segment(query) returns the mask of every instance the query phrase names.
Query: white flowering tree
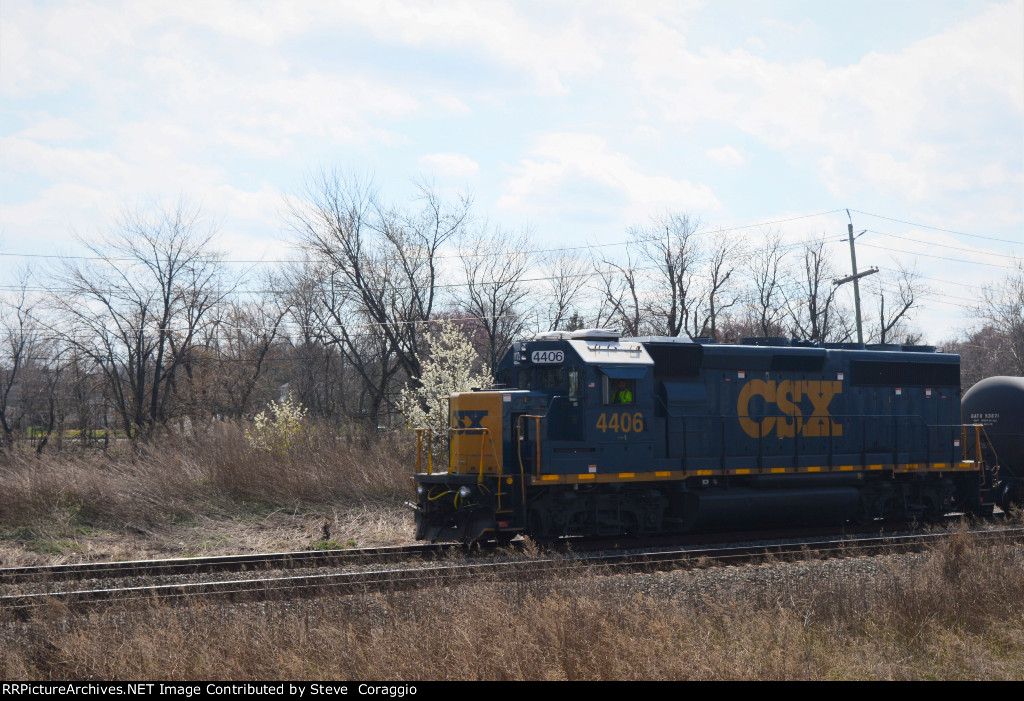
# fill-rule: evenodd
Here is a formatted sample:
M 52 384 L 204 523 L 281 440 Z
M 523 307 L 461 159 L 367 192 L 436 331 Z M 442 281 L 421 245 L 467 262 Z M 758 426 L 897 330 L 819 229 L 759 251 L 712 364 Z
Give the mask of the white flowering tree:
M 302 440 L 309 437 L 309 431 L 306 421 L 307 410 L 290 395 L 279 403 L 271 400 L 268 404 L 268 411 L 262 411 L 254 417 L 253 431 L 247 430 L 245 434 L 251 446 L 257 450 L 285 455 Z
M 436 430 L 440 424 L 442 400 L 453 393 L 467 391 L 475 387 L 490 386 L 490 378 L 485 374 L 476 374 L 473 369 L 478 357 L 472 343 L 452 321 L 444 320 L 426 334 L 430 355 L 421 365 L 422 370 L 418 387 L 408 386 L 401 393 L 398 404 L 400 410 L 404 413 L 408 425 L 413 428 L 431 428 Z

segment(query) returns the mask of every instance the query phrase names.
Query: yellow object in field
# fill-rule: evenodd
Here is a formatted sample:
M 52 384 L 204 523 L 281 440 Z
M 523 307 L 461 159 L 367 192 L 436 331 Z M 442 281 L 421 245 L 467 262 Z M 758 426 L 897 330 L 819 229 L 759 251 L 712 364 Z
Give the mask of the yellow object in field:
M 460 474 L 500 474 L 502 467 L 502 393 L 490 391 L 453 394 L 450 401 L 450 472 Z

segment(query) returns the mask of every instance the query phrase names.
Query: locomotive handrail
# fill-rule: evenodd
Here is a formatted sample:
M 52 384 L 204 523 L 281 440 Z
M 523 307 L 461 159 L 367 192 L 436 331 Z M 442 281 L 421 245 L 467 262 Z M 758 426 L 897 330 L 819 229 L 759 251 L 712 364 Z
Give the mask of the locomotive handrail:
M 421 460 L 423 437 L 425 431 L 427 438 L 427 475 L 432 474 L 432 432 L 430 428 L 416 428 L 417 438 L 416 472 L 420 472 L 421 466 Z
M 447 435 L 449 439 L 448 442 L 448 453 L 447 460 L 450 473 L 452 468 L 451 459 L 451 442 L 450 438 L 451 420 L 451 397 L 439 397 L 439 438 L 442 442 L 440 449 L 441 451 L 439 458 L 443 457 L 445 448 L 443 441 L 443 436 Z M 448 404 L 448 409 L 446 412 L 444 405 L 447 400 Z M 445 425 L 447 425 L 448 432 L 445 431 Z
M 535 475 L 539 478 L 541 475 L 541 451 L 540 422 L 547 415 L 534 415 L 522 414 L 517 417 L 517 430 L 519 437 L 517 444 L 517 454 L 521 470 L 523 471 L 522 453 L 521 449 L 522 441 L 522 419 L 531 418 L 535 420 L 535 446 L 536 450 Z
M 452 434 L 459 433 L 481 433 L 480 460 L 478 474 L 478 483 L 482 483 L 484 474 L 485 440 L 490 445 L 492 454 L 495 459 L 495 464 L 499 481 L 503 473 L 502 466 L 492 437 L 488 428 L 485 427 L 475 428 L 450 427 L 449 430 L 449 443 Z
M 474 427 L 470 428 L 454 427 L 449 429 L 449 446 L 451 442 L 451 434 L 455 432 L 472 433 L 478 432 L 481 436 L 480 449 L 480 459 L 478 473 L 478 484 L 482 484 L 484 475 L 485 443 L 490 443 L 491 451 L 495 459 L 495 466 L 497 470 L 497 479 L 498 485 L 496 494 L 497 502 L 497 510 L 501 512 L 501 481 L 503 473 L 501 462 L 499 459 L 492 437 L 488 428 L 484 427 L 476 428 Z
M 994 456 L 996 463 L 996 467 L 999 467 L 1000 459 L 993 443 L 988 435 L 984 424 L 962 424 L 962 449 L 966 451 L 967 445 L 967 428 L 974 428 L 975 438 L 974 442 L 975 454 L 975 461 L 979 464 L 983 462 L 983 458 L 981 446 L 982 442 L 982 435 L 984 435 L 985 441 Z

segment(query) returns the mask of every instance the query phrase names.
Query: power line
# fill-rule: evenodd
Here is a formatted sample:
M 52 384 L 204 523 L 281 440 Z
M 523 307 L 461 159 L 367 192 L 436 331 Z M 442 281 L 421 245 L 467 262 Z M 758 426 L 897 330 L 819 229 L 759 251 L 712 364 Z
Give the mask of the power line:
M 16 257 L 58 260 L 71 260 L 94 261 L 114 263 L 129 262 L 137 262 L 138 258 L 123 258 L 100 256 L 86 256 L 54 254 L 8 252 L 0 252 L 0 257 Z M 832 214 L 843 210 L 838 209 L 827 211 L 732 227 L 724 227 L 701 229 L 693 232 L 693 235 L 705 235 L 711 233 L 737 231 L 773 225 Z M 652 239 L 627 240 L 598 244 L 558 247 L 532 250 L 531 253 L 549 253 L 621 246 L 636 242 L 659 240 L 660 236 Z M 263 259 L 257 260 L 231 259 L 216 257 L 200 257 L 197 259 L 207 262 L 219 262 L 233 264 L 293 264 L 305 262 L 301 259 Z M 463 257 L 476 257 L 508 255 L 504 250 L 484 253 L 445 255 L 434 256 L 438 259 L 451 259 Z
M 605 268 L 569 275 L 557 275 L 522 278 L 516 282 L 522 283 L 543 282 L 557 280 L 568 280 L 584 278 L 592 278 L 604 275 L 611 275 L 615 273 L 614 269 Z M 75 294 L 83 291 L 76 288 L 63 288 L 36 286 L 0 285 L 0 290 L 15 291 L 50 292 L 54 293 Z M 511 280 L 492 280 L 488 281 L 450 283 L 437 283 L 432 286 L 436 289 L 451 289 L 475 286 L 482 287 L 499 284 L 511 284 Z M 287 294 L 287 290 L 261 289 L 219 289 L 208 291 L 213 294 Z M 650 272 L 663 270 L 660 266 L 654 267 L 642 267 L 634 266 L 629 269 L 635 272 Z M 804 243 L 781 244 L 779 249 L 785 251 L 801 248 Z M 390 286 L 388 290 L 401 291 L 411 290 L 412 286 Z M 832 236 L 823 239 L 826 244 L 843 240 L 845 238 Z M 381 290 L 370 290 L 377 293 Z
M 867 212 L 850 208 L 850 212 L 856 212 L 863 215 L 887 220 L 912 226 L 964 236 L 989 240 L 1005 243 L 1016 244 L 1021 244 L 1021 241 L 1016 241 L 993 237 L 957 231 L 899 219 L 877 214 Z
M 1010 270 L 1015 269 L 1015 266 L 1010 266 L 974 261 L 969 261 L 961 259 L 938 256 L 931 254 L 907 251 L 899 249 L 895 249 L 875 244 L 865 243 L 859 245 L 897 253 L 903 253 L 909 255 L 925 257 L 971 265 L 980 265 Z
M 823 216 L 842 212 L 846 209 L 840 208 L 831 210 L 738 226 L 706 228 L 694 231 L 692 235 L 703 235 L 722 232 L 739 231 Z M 85 256 L 58 254 L 23 253 L 8 251 L 0 251 L 0 257 L 15 257 L 54 260 L 75 260 L 105 262 L 111 263 L 136 262 L 137 258 L 123 258 L 99 256 Z M 947 229 L 850 208 L 851 212 L 917 227 L 963 236 L 1019 245 L 1022 242 L 995 237 L 969 233 Z M 634 243 L 661 239 L 658 237 L 653 239 L 623 240 L 599 244 L 588 244 L 577 246 L 566 246 L 532 250 L 531 253 L 546 253 L 563 252 L 622 246 Z M 233 259 L 217 257 L 206 257 L 198 259 L 207 262 L 220 262 L 228 264 L 246 264 L 251 265 L 274 264 L 288 265 L 303 263 L 303 259 Z M 505 251 L 465 253 L 449 255 L 437 255 L 436 259 L 451 259 L 463 257 L 477 257 L 507 255 Z M 905 240 L 948 248 L 955 247 L 910 239 Z M 872 233 L 899 238 L 905 238 L 898 235 L 873 230 Z M 956 249 L 991 255 L 1005 255 L 969 249 Z
M 888 233 L 875 230 L 867 230 L 867 233 L 871 233 L 893 238 L 909 242 L 925 244 L 931 247 L 935 247 L 967 252 L 978 255 L 982 255 L 997 256 L 1003 258 L 1010 258 L 1016 259 L 1021 258 L 1015 254 L 993 251 L 987 251 L 970 248 L 966 248 L 937 243 L 929 241 L 923 241 L 895 234 Z
M 919 278 L 945 284 L 950 284 L 977 290 L 984 290 L 987 288 L 983 285 L 976 285 L 929 276 L 924 274 L 916 273 Z M 884 266 L 878 266 L 879 268 L 888 272 L 893 272 L 897 273 L 904 272 L 896 268 L 891 268 Z

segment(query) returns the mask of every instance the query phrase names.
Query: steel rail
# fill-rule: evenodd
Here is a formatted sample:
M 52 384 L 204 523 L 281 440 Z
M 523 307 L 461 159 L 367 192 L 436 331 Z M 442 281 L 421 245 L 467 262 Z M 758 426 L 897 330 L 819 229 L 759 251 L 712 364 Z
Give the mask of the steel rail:
M 401 569 L 322 574 L 292 577 L 249 579 L 219 582 L 195 583 L 0 596 L 0 608 L 23 614 L 45 606 L 58 605 L 74 611 L 98 605 L 144 601 L 163 602 L 181 602 L 200 598 L 232 603 L 282 600 L 333 593 L 347 594 L 416 589 L 431 586 L 449 586 L 469 582 L 505 580 L 512 576 L 522 579 L 535 579 L 550 573 L 592 572 L 600 575 L 748 564 L 779 559 L 856 557 L 922 551 L 962 534 L 954 532 L 899 536 L 878 537 L 690 550 L 677 549 L 640 553 L 589 554 L 565 557 L 546 556 L 529 560 L 463 564 Z M 970 532 L 966 534 L 981 545 L 1024 540 L 1024 526 L 998 530 Z
M 113 579 L 134 576 L 166 576 L 339 566 L 361 562 L 393 563 L 420 557 L 426 561 L 467 550 L 465 546 L 450 542 L 350 549 L 341 549 L 163 559 L 31 566 L 0 568 L 0 585 L 28 582 L 61 581 L 108 578 Z M 739 540 L 763 540 L 783 538 L 828 537 L 846 537 L 879 532 L 877 525 L 866 525 L 859 531 L 848 528 L 800 529 L 786 531 L 680 534 L 654 537 L 648 540 L 654 548 L 661 545 L 666 547 L 707 543 L 727 543 Z M 578 552 L 581 547 L 587 550 L 610 548 L 623 549 L 644 547 L 644 540 L 605 537 L 584 539 L 570 538 L 547 543 L 545 548 L 559 552 Z M 524 543 L 515 540 L 505 548 L 520 549 Z M 883 528 L 905 528 L 907 524 L 883 524 Z
M 357 562 L 398 562 L 418 557 L 428 560 L 441 556 L 460 547 L 452 544 L 419 544 L 407 546 L 392 546 L 356 549 L 342 549 L 185 558 L 71 564 L 0 568 L 0 585 L 30 581 L 57 581 L 138 576 L 180 575 L 223 572 L 283 569 L 345 565 Z

